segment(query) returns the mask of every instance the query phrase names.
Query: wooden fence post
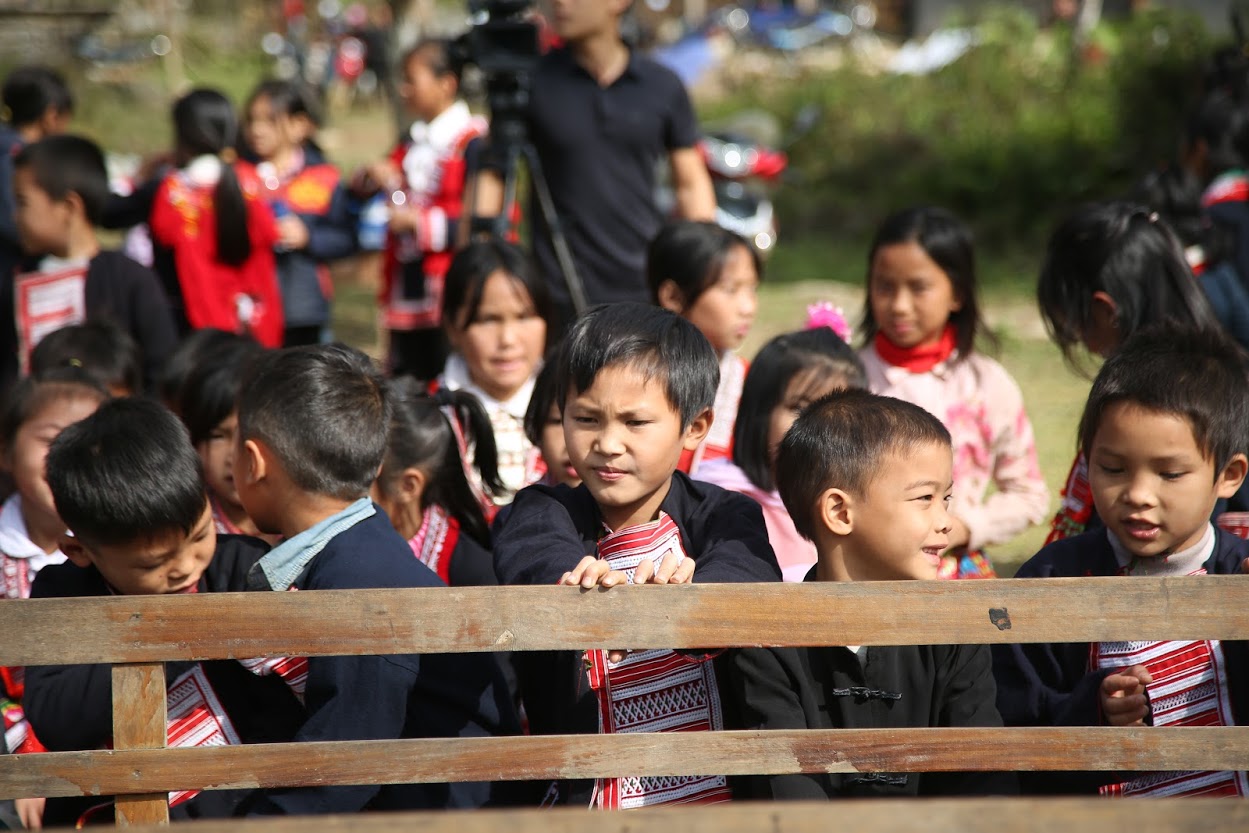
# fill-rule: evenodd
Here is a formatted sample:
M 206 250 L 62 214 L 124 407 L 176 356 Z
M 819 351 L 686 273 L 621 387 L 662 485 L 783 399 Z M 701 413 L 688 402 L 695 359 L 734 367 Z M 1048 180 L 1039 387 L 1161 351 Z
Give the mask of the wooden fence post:
M 165 748 L 167 739 L 167 711 L 165 667 L 162 662 L 114 665 L 112 669 L 113 739 L 115 750 Z M 168 793 L 117 796 L 115 808 L 116 824 L 120 826 L 169 823 Z

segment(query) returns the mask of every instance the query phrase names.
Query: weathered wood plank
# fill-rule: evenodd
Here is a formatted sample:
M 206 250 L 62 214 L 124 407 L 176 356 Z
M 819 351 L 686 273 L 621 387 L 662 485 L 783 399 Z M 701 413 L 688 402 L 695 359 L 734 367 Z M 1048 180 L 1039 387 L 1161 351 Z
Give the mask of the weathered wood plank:
M 132 662 L 282 655 L 330 655 L 616 647 L 626 638 L 631 648 L 774 645 L 989 643 L 1202 638 L 1249 639 L 1249 581 L 1236 576 L 1149 579 L 1098 578 L 959 582 L 892 582 L 814 585 L 773 584 L 618 588 L 605 592 L 553 587 L 527 587 L 346 591 L 307 593 L 0 601 L 0 664 Z
M 0 797 L 116 794 L 194 788 L 233 788 L 428 782 L 721 773 L 730 775 L 804 772 L 1064 770 L 1124 770 L 1249 769 L 1249 728 L 1079 728 L 836 730 L 643 734 L 311 743 L 189 749 L 78 752 L 0 757 Z
M 117 665 L 112 668 L 113 741 L 115 750 L 164 750 L 167 739 L 167 709 L 165 668 L 161 662 L 139 664 Z M 151 792 L 118 797 L 115 808 L 116 821 L 119 826 L 169 824 L 167 792 Z
M 373 814 L 236 821 L 196 821 L 195 833 L 591 833 L 757 833 L 827 833 L 831 830 L 866 831 L 873 833 L 1045 833 L 1105 833 L 1110 830 L 1130 830 L 1134 833 L 1240 833 L 1249 828 L 1249 802 L 1220 799 L 1160 799 L 1147 802 L 1055 798 L 1051 799 L 997 799 L 861 800 L 831 803 L 734 803 L 730 805 L 640 810 L 614 813 L 588 813 L 582 809 Z

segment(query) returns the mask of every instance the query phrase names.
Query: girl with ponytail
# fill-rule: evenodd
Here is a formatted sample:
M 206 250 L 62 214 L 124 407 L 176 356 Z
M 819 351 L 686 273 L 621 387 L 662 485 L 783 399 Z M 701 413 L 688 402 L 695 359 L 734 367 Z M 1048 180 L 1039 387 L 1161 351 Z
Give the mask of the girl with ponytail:
M 490 419 L 477 397 L 466 391 L 440 390 L 431 395 L 414 379 L 402 376 L 391 383 L 394 409 L 389 430 L 387 453 L 372 490 L 373 500 L 386 512 L 397 531 L 408 541 L 414 555 L 452 586 L 497 585 L 493 569 L 490 533 L 485 510 L 494 495 L 505 493 L 497 471 L 497 456 Z M 473 450 L 471 467 L 466 462 L 470 446 Z
M 277 282 L 274 249 L 279 236 L 272 211 L 260 197 L 260 183 L 253 167 L 235 158 L 238 127 L 233 107 L 221 92 L 198 88 L 177 101 L 173 109 L 176 168 L 165 177 L 157 191 L 150 218 L 156 266 L 183 332 L 210 327 L 252 336 L 264 346 L 280 347 L 283 333 L 282 306 Z

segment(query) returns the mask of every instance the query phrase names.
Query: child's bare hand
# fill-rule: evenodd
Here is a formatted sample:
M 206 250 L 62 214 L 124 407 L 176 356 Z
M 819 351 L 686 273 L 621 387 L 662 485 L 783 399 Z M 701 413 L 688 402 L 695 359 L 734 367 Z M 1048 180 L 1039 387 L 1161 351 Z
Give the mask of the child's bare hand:
M 587 555 L 579 563 L 573 570 L 564 574 L 559 583 L 562 585 L 579 586 L 585 589 L 590 589 L 596 587 L 608 588 L 629 583 L 625 572 L 612 570 L 606 561 Z
M 365 167 L 363 173 L 367 181 L 378 189 L 388 191 L 399 190 L 403 184 L 403 177 L 397 165 L 389 159 L 384 159 L 373 163 Z
M 42 830 L 42 818 L 46 802 L 46 798 L 15 799 L 15 808 L 23 826 L 30 830 Z
M 652 559 L 647 558 L 640 561 L 635 570 L 633 578 L 634 584 L 681 584 L 690 582 L 694 573 L 695 563 L 692 558 L 681 558 L 675 551 L 669 551 L 661 560 L 657 569 Z
M 278 220 L 278 234 L 281 245 L 290 250 L 300 250 L 307 247 L 309 240 L 309 231 L 306 225 L 298 216 L 288 215 Z
M 1242 562 L 1240 569 L 1241 574 L 1249 574 L 1249 557 Z
M 392 206 L 389 222 L 389 230 L 396 234 L 416 234 L 419 229 L 419 213 L 409 206 Z
M 1152 677 L 1144 666 L 1137 665 L 1108 676 L 1102 681 L 1100 699 L 1102 711 L 1109 725 L 1118 726 L 1141 725 L 1149 710 L 1147 684 L 1152 683 Z

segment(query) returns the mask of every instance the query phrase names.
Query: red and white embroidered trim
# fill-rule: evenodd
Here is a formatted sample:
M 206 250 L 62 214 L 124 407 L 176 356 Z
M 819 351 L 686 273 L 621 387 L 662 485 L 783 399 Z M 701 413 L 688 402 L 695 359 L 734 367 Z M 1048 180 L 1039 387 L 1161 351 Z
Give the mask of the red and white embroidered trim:
M 618 663 L 609 663 L 606 650 L 587 650 L 590 683 L 598 698 L 600 733 L 706 731 L 723 729 L 723 717 L 712 663 L 663 649 L 634 652 Z M 622 809 L 669 804 L 716 803 L 731 799 L 725 775 L 705 776 L 653 776 L 598 779 L 595 785 L 593 805 L 605 809 Z M 678 528 L 670 516 L 662 513 L 658 521 L 609 534 L 599 542 L 598 553 L 613 569 L 625 571 L 632 583 L 633 571 L 645 557 L 657 563 L 670 551 L 685 558 Z
M 1154 680 L 1148 687 L 1154 726 L 1235 726 L 1219 641 L 1184 641 L 1099 643 L 1094 649 L 1094 668 L 1099 669 L 1122 669 L 1137 665 L 1145 665 Z M 1191 771 L 1142 773 L 1121 783 L 1104 786 L 1099 792 L 1109 796 L 1249 796 L 1249 779 L 1244 771 Z M 1194 574 L 1205 575 L 1205 569 Z
M 424 510 L 421 526 L 416 535 L 407 542 L 416 558 L 431 569 L 449 584 L 449 570 L 452 556 L 460 534 L 459 522 L 438 504 L 432 504 Z
M 173 748 L 206 747 L 238 745 L 241 741 L 210 684 L 201 665 L 197 663 L 194 667 L 176 680 L 170 687 L 167 694 L 167 746 Z M 198 795 L 199 789 L 170 792 L 169 801 L 171 808 Z

